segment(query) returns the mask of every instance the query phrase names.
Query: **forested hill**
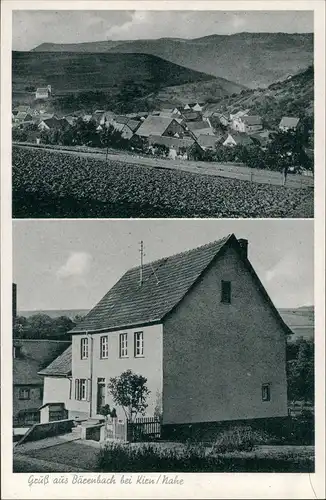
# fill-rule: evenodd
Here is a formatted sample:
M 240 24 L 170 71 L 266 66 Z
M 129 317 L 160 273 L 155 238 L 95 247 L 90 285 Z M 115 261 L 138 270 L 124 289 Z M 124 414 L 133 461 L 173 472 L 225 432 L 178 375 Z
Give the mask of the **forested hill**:
M 92 90 L 102 90 L 114 87 L 117 88 L 126 82 L 134 82 L 150 91 L 172 85 L 177 85 L 201 81 L 214 80 L 213 76 L 188 69 L 151 55 L 143 54 L 90 53 L 44 52 L 40 53 L 32 52 L 12 52 L 12 69 L 13 91 L 22 90 L 29 86 L 40 87 L 46 85 L 51 85 L 55 94 L 60 94 L 66 92 Z
M 306 119 L 310 121 L 310 127 L 313 128 L 314 98 L 314 67 L 310 66 L 308 69 L 285 80 L 273 83 L 267 89 L 243 90 L 240 94 L 218 100 L 218 109 L 222 112 L 236 112 L 241 109 L 248 109 L 251 115 L 260 115 L 264 120 L 267 127 L 272 127 L 278 124 L 283 116 L 295 116 Z
M 98 53 L 109 52 L 152 54 L 171 62 L 191 69 L 227 79 L 239 84 L 254 88 L 261 86 L 267 86 L 273 82 L 303 70 L 313 63 L 313 33 L 252 33 L 244 32 L 230 35 L 219 35 L 215 34 L 195 39 L 167 38 L 140 40 L 108 41 L 68 44 L 42 44 L 32 50 L 36 52 L 54 51 L 61 52 Z

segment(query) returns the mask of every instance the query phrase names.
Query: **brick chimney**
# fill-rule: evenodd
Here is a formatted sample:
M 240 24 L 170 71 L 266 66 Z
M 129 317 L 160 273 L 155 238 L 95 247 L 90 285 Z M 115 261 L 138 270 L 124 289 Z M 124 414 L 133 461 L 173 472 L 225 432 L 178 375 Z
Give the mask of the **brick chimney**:
M 237 240 L 241 248 L 242 254 L 246 259 L 248 256 L 248 240 L 246 239 L 241 238 Z

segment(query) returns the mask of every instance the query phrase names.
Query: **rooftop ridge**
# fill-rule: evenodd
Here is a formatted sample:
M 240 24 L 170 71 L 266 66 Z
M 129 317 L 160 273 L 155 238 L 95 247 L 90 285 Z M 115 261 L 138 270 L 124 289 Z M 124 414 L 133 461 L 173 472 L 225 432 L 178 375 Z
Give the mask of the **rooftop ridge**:
M 205 247 L 209 248 L 207 247 L 213 246 L 218 243 L 222 243 L 224 239 L 226 241 L 225 242 L 231 237 L 233 233 L 229 233 L 228 235 L 217 240 L 211 241 L 213 242 L 206 243 L 197 247 L 193 248 L 180 252 L 172 254 L 168 256 L 163 257 L 144 263 L 142 267 L 144 268 L 144 267 L 162 262 L 174 257 L 179 257 L 185 255 L 187 255 L 193 252 L 195 252 L 199 250 L 203 250 Z M 141 265 L 139 265 L 128 268 L 126 272 L 138 269 L 140 269 Z

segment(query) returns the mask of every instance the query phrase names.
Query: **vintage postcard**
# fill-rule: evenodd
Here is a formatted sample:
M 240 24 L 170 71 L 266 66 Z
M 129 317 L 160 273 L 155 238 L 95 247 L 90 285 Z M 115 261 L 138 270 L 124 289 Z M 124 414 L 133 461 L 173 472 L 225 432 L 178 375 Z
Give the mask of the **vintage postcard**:
M 325 151 L 325 2 L 193 1 L 3 1 L 1 8 L 1 180 L 2 484 L 3 498 L 325 498 Z

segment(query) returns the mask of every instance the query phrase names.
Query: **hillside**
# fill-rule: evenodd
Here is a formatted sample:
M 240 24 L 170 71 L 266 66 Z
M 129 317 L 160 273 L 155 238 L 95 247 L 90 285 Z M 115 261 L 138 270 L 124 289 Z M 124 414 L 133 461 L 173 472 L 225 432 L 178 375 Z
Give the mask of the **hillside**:
M 279 311 L 283 319 L 293 332 L 293 334 L 289 340 L 294 343 L 298 338 L 302 337 L 305 339 L 314 339 L 314 306 L 306 306 L 308 307 L 303 307 L 291 309 L 280 309 Z
M 56 95 L 74 91 L 103 90 L 114 87 L 118 87 L 125 82 L 133 82 L 149 89 L 208 80 L 213 79 L 214 77 L 185 68 L 151 55 L 142 54 L 88 53 L 50 52 L 38 53 L 34 52 L 12 52 L 12 75 L 13 91 L 22 91 L 29 86 L 36 86 L 51 85 Z
M 29 310 L 22 310 L 18 311 L 18 315 L 21 316 L 28 318 L 36 314 L 45 314 L 54 319 L 61 316 L 65 316 L 71 319 L 72 321 L 77 315 L 79 316 L 83 316 L 85 315 L 90 311 L 86 309 L 71 309 L 73 310 L 68 309 L 68 310 L 63 309 L 61 310 L 37 310 L 33 311 Z
M 296 340 L 301 336 L 307 339 L 314 338 L 314 306 L 308 306 L 310 307 L 292 308 L 293 309 L 285 308 L 278 309 L 283 319 L 293 332 L 290 340 L 292 342 Z M 45 314 L 54 319 L 60 316 L 65 316 L 73 320 L 77 315 L 84 316 L 90 311 L 86 309 L 74 309 L 72 310 L 44 310 L 26 311 L 22 310 L 18 312 L 18 314 L 27 318 L 35 314 Z
M 162 89 L 155 95 L 155 103 L 167 101 L 166 102 L 176 101 L 181 104 L 192 102 L 206 102 L 210 100 L 222 99 L 235 93 L 239 94 L 245 87 L 222 78 L 217 78 L 212 80 L 185 84 L 176 86 L 169 86 Z
M 251 115 L 259 114 L 263 118 L 267 127 L 275 127 L 283 116 L 297 116 L 301 118 L 305 118 L 310 117 L 311 124 L 310 125 L 313 129 L 314 95 L 314 68 L 312 66 L 304 71 L 284 81 L 274 83 L 266 89 L 246 90 L 242 91 L 240 95 L 229 97 L 219 100 L 216 107 L 219 112 L 236 112 L 241 109 L 248 109 Z
M 303 70 L 313 63 L 313 33 L 298 34 L 276 33 L 249 33 L 245 32 L 231 35 L 212 35 L 195 39 L 187 39 L 165 38 L 150 40 L 106 41 L 75 44 L 43 44 L 33 49 L 34 52 L 54 51 L 63 52 L 67 51 L 100 53 L 101 52 L 138 53 L 155 55 L 176 64 L 217 77 L 221 77 L 252 88 L 267 86 L 273 82 Z

